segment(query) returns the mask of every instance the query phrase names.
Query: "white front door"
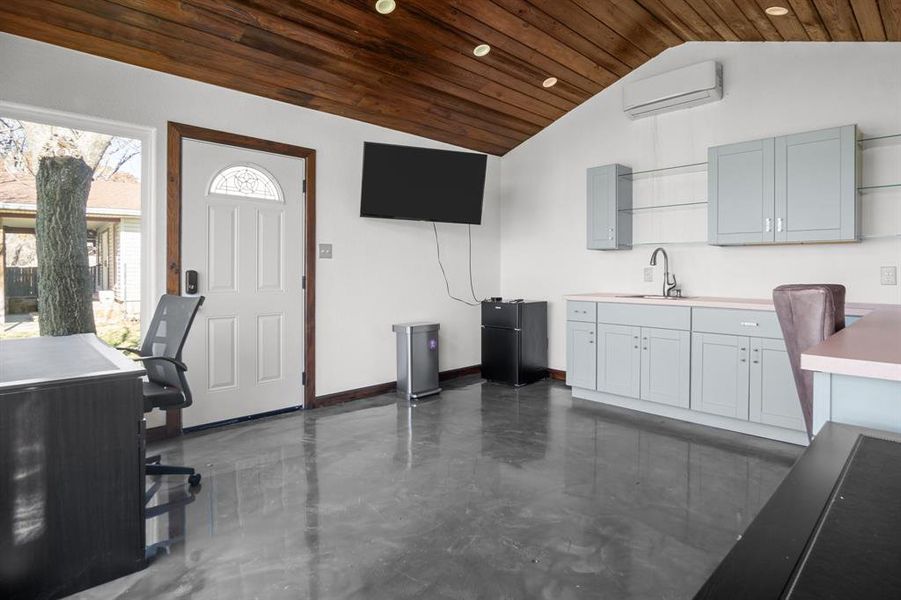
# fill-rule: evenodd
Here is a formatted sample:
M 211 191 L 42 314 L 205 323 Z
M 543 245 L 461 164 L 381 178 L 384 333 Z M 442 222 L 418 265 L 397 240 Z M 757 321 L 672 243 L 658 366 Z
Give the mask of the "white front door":
M 194 404 L 183 412 L 183 426 L 190 427 L 302 405 L 304 313 L 302 281 L 303 271 L 303 194 L 304 159 L 185 139 L 182 157 L 182 291 L 186 294 L 185 275 L 192 270 L 198 273 L 199 294 L 206 296 L 183 352 Z

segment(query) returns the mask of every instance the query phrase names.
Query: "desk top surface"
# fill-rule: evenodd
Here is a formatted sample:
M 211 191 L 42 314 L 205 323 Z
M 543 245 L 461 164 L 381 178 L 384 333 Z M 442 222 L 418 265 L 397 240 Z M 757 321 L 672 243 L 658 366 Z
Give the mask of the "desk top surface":
M 0 343 L 0 393 L 20 388 L 54 384 L 69 381 L 101 378 L 138 377 L 144 374 L 143 367 L 127 358 L 120 352 L 106 345 L 93 334 L 79 334 L 69 336 L 28 338 L 17 340 L 5 340 Z

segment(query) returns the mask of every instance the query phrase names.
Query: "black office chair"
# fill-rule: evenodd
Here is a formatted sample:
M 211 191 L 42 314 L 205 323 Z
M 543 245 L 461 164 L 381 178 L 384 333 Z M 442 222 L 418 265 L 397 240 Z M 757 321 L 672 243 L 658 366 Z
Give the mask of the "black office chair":
M 186 408 L 192 404 L 192 396 L 185 374 L 187 367 L 181 360 L 182 349 L 197 312 L 204 300 L 203 296 L 184 297 L 166 294 L 161 297 L 140 349 L 121 347 L 117 349 L 136 354 L 135 360 L 143 362 L 147 373 L 143 386 L 144 412 L 150 412 L 155 408 L 163 410 Z M 201 475 L 191 467 L 162 465 L 160 455 L 146 458 L 145 475 L 188 475 L 188 483 L 194 487 L 200 483 Z

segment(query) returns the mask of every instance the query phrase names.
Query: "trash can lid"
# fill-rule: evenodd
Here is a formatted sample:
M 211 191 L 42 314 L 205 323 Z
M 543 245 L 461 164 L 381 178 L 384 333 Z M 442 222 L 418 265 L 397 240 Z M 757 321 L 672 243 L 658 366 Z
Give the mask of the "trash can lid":
M 439 330 L 440 326 L 438 323 L 422 322 L 411 322 L 409 323 L 399 323 L 392 326 L 392 331 L 399 333 L 412 333 L 434 331 Z

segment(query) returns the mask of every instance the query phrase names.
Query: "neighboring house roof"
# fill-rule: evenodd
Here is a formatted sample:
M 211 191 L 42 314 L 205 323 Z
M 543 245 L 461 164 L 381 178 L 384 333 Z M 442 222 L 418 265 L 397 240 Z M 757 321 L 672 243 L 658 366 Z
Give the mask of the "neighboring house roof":
M 132 216 L 140 214 L 141 204 L 141 189 L 140 182 L 130 174 L 118 173 L 109 180 L 100 179 L 93 181 L 87 203 L 87 214 Z M 36 212 L 36 189 L 34 177 L 27 175 L 13 175 L 0 165 L 0 209 L 32 212 Z

